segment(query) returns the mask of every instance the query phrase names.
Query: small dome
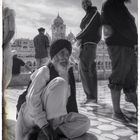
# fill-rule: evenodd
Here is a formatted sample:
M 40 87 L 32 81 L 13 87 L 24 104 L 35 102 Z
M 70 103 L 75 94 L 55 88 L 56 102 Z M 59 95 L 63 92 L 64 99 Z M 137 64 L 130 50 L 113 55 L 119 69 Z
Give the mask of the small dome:
M 56 25 L 60 25 L 64 23 L 63 19 L 59 16 L 59 13 L 57 17 L 54 21 L 55 26 Z
M 68 38 L 75 38 L 74 34 L 71 32 L 68 34 Z

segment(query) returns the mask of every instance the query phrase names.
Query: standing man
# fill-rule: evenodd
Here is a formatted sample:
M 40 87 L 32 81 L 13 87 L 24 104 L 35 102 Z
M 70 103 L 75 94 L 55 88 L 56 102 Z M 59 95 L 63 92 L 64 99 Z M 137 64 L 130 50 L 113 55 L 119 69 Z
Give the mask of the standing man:
M 101 37 L 100 30 L 101 24 L 101 20 L 100 15 L 96 7 L 93 7 L 92 4 L 91 0 L 82 0 L 82 6 L 86 13 L 85 17 L 82 20 L 80 25 L 81 31 L 77 36 L 76 38 L 80 43 L 80 50 L 81 48 L 80 55 L 80 73 L 83 86 L 85 92 L 87 96 L 87 101 L 84 103 L 93 102 L 97 102 L 97 76 L 95 59 L 96 57 L 96 51 L 97 43 L 100 41 Z
M 109 53 L 112 63 L 112 73 L 109 79 L 109 87 L 111 91 L 113 107 L 114 111 L 114 117 L 115 117 L 122 120 L 126 119 L 120 108 L 120 97 L 121 92 L 122 88 L 125 94 L 125 95 L 129 97 L 136 108 L 137 110 L 137 96 L 136 92 L 137 86 L 137 58 L 135 52 L 135 48 L 137 45 L 137 30 L 134 17 L 131 14 L 128 10 L 125 5 L 125 3 L 129 2 L 131 0 L 107 0 L 104 4 L 102 10 L 102 15 L 104 27 L 104 32 L 106 44 L 108 45 L 108 49 Z
M 35 56 L 37 64 L 37 68 L 39 68 L 44 65 L 44 64 L 48 62 L 48 54 L 49 44 L 49 40 L 47 36 L 45 34 L 44 36 L 45 29 L 41 27 L 41 28 L 38 29 L 39 34 L 35 37 L 33 41 L 34 41 L 35 51 Z

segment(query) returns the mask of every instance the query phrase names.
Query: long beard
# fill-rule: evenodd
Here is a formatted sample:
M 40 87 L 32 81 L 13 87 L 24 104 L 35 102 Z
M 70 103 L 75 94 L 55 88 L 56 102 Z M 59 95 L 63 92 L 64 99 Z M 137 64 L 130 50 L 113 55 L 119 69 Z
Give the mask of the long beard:
M 64 74 L 62 73 L 67 73 L 69 65 L 69 63 L 67 62 L 62 63 L 58 62 L 60 63 L 54 63 L 56 70 L 57 68 L 58 73 Z
M 58 68 L 61 70 L 59 71 L 66 72 L 67 72 L 68 68 L 68 62 L 61 62 L 58 66 Z

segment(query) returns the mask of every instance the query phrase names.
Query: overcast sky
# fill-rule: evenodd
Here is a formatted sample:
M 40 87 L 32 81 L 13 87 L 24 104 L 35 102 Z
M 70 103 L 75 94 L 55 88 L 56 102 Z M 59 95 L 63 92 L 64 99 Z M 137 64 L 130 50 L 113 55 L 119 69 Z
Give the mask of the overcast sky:
M 5 4 L 14 9 L 16 14 L 16 31 L 15 38 L 28 38 L 32 39 L 38 32 L 37 33 L 37 28 L 43 26 L 50 35 L 51 35 L 51 23 L 52 25 L 54 19 L 57 17 L 58 13 L 63 18 L 64 22 L 67 26 L 67 32 L 68 34 L 71 30 L 75 35 L 80 31 L 79 25 L 81 21 L 81 20 L 85 14 L 84 10 L 81 7 L 81 0 L 2 0 L 5 1 Z M 137 5 L 137 0 L 132 0 L 132 3 L 127 5 L 129 9 L 135 17 L 136 19 L 136 25 L 137 23 L 137 12 L 138 8 Z M 97 6 L 100 11 L 101 9 L 101 5 L 103 1 L 104 0 L 92 0 L 93 5 Z

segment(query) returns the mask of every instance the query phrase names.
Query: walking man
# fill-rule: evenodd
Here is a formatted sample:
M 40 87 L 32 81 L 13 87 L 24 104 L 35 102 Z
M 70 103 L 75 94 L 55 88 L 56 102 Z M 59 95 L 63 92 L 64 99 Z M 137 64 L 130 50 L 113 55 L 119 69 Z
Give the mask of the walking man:
M 137 110 L 137 96 L 136 92 L 137 86 L 137 58 L 135 52 L 135 46 L 137 46 L 137 30 L 134 17 L 131 14 L 128 10 L 125 5 L 125 3 L 129 2 L 131 0 L 107 0 L 104 4 L 102 8 L 102 15 L 104 27 L 104 32 L 106 44 L 108 45 L 108 50 L 112 63 L 112 73 L 109 79 L 109 87 L 111 91 L 113 107 L 114 111 L 114 117 L 115 117 L 122 120 L 126 119 L 120 108 L 120 100 L 121 90 L 123 89 L 125 95 L 129 97 L 136 108 Z
M 45 30 L 45 29 L 41 27 L 41 28 L 38 29 L 39 34 L 33 39 L 35 50 L 35 55 L 37 66 L 37 68 L 39 68 L 44 65 L 44 64 L 48 62 L 48 54 L 49 44 L 49 40 L 47 36 L 45 34 L 44 36 Z
M 97 76 L 95 59 L 96 57 L 96 51 L 97 43 L 100 41 L 101 37 L 100 30 L 101 24 L 101 20 L 100 15 L 96 7 L 93 7 L 92 4 L 91 0 L 82 0 L 82 6 L 86 13 L 85 17 L 82 20 L 80 25 L 81 31 L 77 36 L 76 38 L 80 43 L 80 73 L 84 91 L 87 97 L 87 101 L 84 103 L 93 102 L 97 102 Z

